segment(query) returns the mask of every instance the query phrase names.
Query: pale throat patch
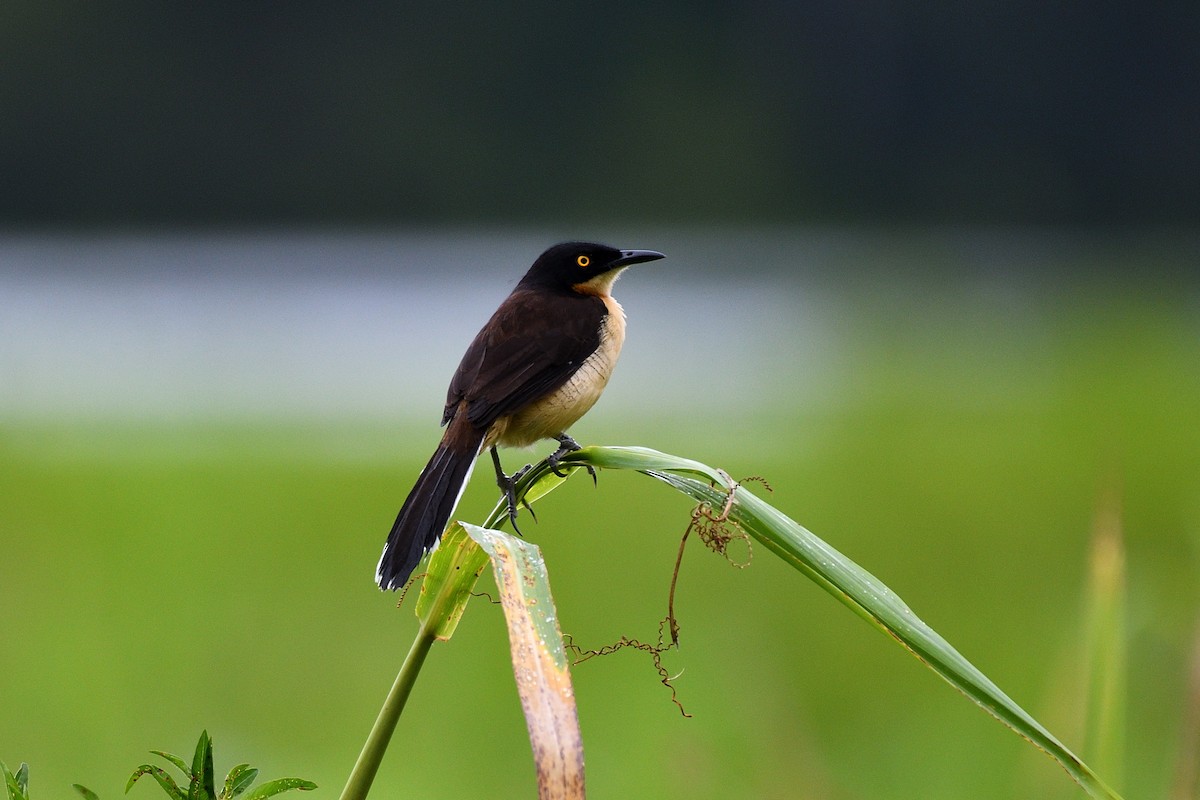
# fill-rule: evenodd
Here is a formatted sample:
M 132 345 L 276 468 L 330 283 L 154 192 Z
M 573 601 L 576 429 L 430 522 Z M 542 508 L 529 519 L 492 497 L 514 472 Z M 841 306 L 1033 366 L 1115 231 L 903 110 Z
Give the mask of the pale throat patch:
M 596 276 L 588 280 L 572 286 L 575 291 L 585 294 L 595 295 L 603 298 L 610 295 L 612 286 L 624 270 L 623 268 L 614 269 Z

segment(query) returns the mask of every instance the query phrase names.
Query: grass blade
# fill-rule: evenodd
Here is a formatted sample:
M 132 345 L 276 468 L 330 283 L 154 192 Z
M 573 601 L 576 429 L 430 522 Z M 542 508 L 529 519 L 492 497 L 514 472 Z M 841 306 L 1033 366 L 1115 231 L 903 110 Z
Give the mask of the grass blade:
M 923 621 L 887 586 L 834 548 L 744 488 L 738 488 L 730 506 L 730 518 L 754 538 L 828 592 L 869 623 L 892 638 L 974 702 L 1052 757 L 1093 797 L 1114 800 L 1120 796 L 1100 779 L 1088 766 Z M 643 448 L 619 447 L 588 447 L 567 456 L 564 462 L 641 471 L 716 509 L 725 507 L 732 483 L 727 475 L 704 464 Z

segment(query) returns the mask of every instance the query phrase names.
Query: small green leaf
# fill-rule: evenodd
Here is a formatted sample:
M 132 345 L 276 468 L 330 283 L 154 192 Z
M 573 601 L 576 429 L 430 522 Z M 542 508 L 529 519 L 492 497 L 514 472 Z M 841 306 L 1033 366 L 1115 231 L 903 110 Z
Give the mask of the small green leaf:
M 215 783 L 213 764 L 213 751 L 211 739 L 205 729 L 200 736 L 194 756 L 190 783 L 186 800 L 216 800 Z
M 248 764 L 240 764 L 231 769 L 227 776 L 221 796 L 222 800 L 230 800 L 248 789 L 259 773 L 258 769 L 250 768 Z
M 155 765 L 144 764 L 135 770 L 128 781 L 125 789 L 126 795 L 141 776 L 148 774 L 152 776 L 173 800 L 185 800 L 185 795 L 181 789 L 166 771 Z
M 282 778 L 262 784 L 247 796 L 245 800 L 264 800 L 282 792 L 294 789 L 305 791 L 316 789 L 316 784 L 309 781 L 297 778 Z
M 202 730 L 195 749 L 191 768 L 189 774 L 194 778 L 202 773 L 205 761 L 211 760 L 212 754 L 212 746 L 210 737 L 206 730 Z
M 427 620 L 436 620 L 436 637 L 445 641 L 451 637 L 466 607 L 477 579 L 488 563 L 487 555 L 467 535 L 461 524 L 454 522 L 444 531 L 439 545 L 430 557 L 416 605 L 416 614 L 423 623 Z
M 170 762 L 180 769 L 186 779 L 190 779 L 191 773 L 187 764 L 182 758 L 176 755 L 162 751 L 156 750 L 151 750 L 150 752 L 161 757 Z
M 0 768 L 3 772 L 7 791 L 10 800 L 28 800 L 27 786 L 28 780 L 28 765 L 22 762 L 15 776 L 4 763 L 0 761 Z
M 100 800 L 97 794 L 91 790 L 79 784 L 72 784 L 73 787 L 83 796 L 84 800 Z

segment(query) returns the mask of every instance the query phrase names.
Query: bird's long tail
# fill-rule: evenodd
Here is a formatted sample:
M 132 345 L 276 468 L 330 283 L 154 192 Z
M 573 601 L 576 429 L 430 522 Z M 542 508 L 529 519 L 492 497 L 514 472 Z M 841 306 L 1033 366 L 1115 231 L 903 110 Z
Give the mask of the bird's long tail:
M 462 494 L 477 458 L 483 438 L 483 432 L 474 430 L 463 415 L 463 419 L 453 421 L 401 508 L 384 547 L 377 569 L 376 579 L 381 589 L 398 589 L 404 585 L 425 554 L 435 547 Z

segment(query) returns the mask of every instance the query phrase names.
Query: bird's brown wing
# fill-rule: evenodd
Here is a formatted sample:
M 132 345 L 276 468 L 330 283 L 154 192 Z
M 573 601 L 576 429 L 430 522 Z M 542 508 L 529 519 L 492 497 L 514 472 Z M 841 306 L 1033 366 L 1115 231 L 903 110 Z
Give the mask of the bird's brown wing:
M 443 420 L 444 425 L 455 416 L 462 402 L 466 400 L 468 420 L 478 429 L 486 429 L 495 421 L 546 395 L 565 383 L 600 344 L 601 327 L 608 310 L 598 297 L 569 292 L 548 299 L 544 292 L 535 293 L 518 290 L 506 299 L 470 345 L 450 383 Z

